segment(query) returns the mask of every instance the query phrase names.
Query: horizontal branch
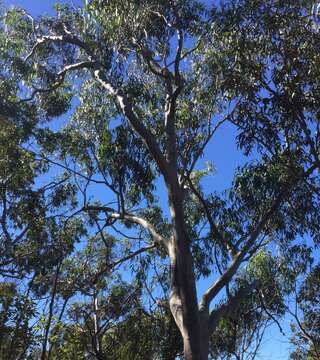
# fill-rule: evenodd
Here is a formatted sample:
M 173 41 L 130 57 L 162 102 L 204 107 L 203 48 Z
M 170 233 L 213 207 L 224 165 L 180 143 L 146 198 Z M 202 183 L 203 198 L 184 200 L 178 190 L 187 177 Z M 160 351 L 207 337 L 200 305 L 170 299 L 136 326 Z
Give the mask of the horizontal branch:
M 32 154 L 36 156 L 42 156 L 40 157 L 36 157 L 35 160 L 36 161 L 46 161 L 63 169 L 69 172 L 74 175 L 76 175 L 88 181 L 93 183 L 98 184 L 108 185 L 105 180 L 98 180 L 87 176 L 80 172 L 70 168 L 67 166 L 58 162 L 47 157 L 42 155 L 38 155 L 37 153 L 30 150 L 22 147 L 22 149 L 27 151 Z
M 67 72 L 87 68 L 94 68 L 94 67 L 99 65 L 99 63 L 95 61 L 84 61 L 76 63 L 67 65 L 58 73 L 59 78 L 60 77 L 64 77 Z
M 27 61 L 32 57 L 33 57 L 36 52 L 38 48 L 47 43 L 53 43 L 57 42 L 75 45 L 83 49 L 90 56 L 92 56 L 92 53 L 88 45 L 78 38 L 70 33 L 64 33 L 66 34 L 56 35 L 46 35 L 41 37 L 37 39 L 31 50 L 27 55 L 24 60 L 25 62 Z
M 82 209 L 85 211 L 101 211 L 106 213 L 109 218 L 120 220 L 125 220 L 130 222 L 141 226 L 150 233 L 156 243 L 167 248 L 167 240 L 162 237 L 156 230 L 154 226 L 147 220 L 138 216 L 126 213 L 122 214 L 121 214 L 117 212 L 113 209 L 105 206 L 92 206 L 88 205 L 90 206 L 86 206 Z

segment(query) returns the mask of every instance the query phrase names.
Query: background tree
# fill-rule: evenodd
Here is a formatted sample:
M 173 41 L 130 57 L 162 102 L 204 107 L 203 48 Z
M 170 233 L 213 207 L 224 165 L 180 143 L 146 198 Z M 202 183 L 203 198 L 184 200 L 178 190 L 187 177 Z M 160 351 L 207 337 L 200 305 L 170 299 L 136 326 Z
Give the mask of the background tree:
M 319 296 L 319 288 L 320 280 L 319 265 L 315 265 L 311 270 L 306 277 L 305 281 L 299 289 L 296 289 L 295 307 L 292 313 L 294 319 L 292 325 L 294 335 L 292 341 L 296 349 L 291 353 L 290 358 L 295 359 L 320 359 L 320 341 Z
M 210 346 L 210 354 L 212 359 L 254 359 L 258 357 L 261 344 L 264 335 L 268 328 L 273 324 L 279 327 L 280 332 L 284 335 L 283 330 L 278 320 L 285 312 L 285 289 L 279 267 L 281 257 L 276 257 L 264 250 L 260 250 L 257 254 L 254 255 L 241 274 L 237 279 L 235 289 L 231 289 L 231 295 L 229 298 L 229 303 L 220 305 L 217 311 L 218 314 L 222 312 L 217 318 L 218 325 L 216 330 L 212 334 Z M 245 289 L 250 289 L 249 284 L 254 284 L 255 279 L 259 279 L 259 286 L 252 286 L 252 290 L 248 293 Z M 237 297 L 231 296 L 234 294 L 241 294 L 242 298 L 239 305 Z M 224 306 L 227 311 L 223 314 Z
M 24 358 L 28 350 L 33 348 L 37 341 L 38 340 L 29 322 L 30 318 L 35 317 L 35 306 L 25 294 L 20 294 L 14 283 L 6 282 L 1 282 L 0 285 L 0 334 L 0 358 L 9 360 L 14 359 L 20 359 Z
M 30 124 L 26 135 L 11 144 L 27 159 L 21 164 L 28 167 L 21 194 L 13 194 L 11 218 L 7 218 L 7 187 L 2 194 L 2 238 L 7 249 L 16 242 L 17 229 L 27 229 L 22 241 L 31 251 L 27 256 L 19 255 L 17 247 L 8 257 L 15 268 L 23 257 L 20 276 L 34 275 L 34 294 L 48 296 L 49 314 L 43 323 L 41 359 L 51 356 L 50 347 L 57 348 L 50 335 L 56 336 L 57 323 L 52 314 L 59 301 L 65 301 L 61 279 L 75 276 L 70 286 L 72 296 L 89 296 L 89 302 L 79 305 L 80 314 L 74 319 L 88 330 L 82 343 L 93 356 L 100 359 L 108 336 L 99 339 L 97 318 L 110 319 L 109 311 L 97 315 L 98 283 L 105 298 L 126 274 L 136 290 L 141 317 L 158 315 L 165 299 L 182 339 L 184 359 L 208 359 L 211 339 L 216 339 L 220 330 L 227 331 L 234 313 L 239 315 L 236 321 L 244 331 L 243 312 L 236 312 L 249 294 L 256 296 L 265 313 L 270 317 L 269 305 L 282 303 L 261 273 L 248 274 L 248 281 L 241 282 L 245 265 L 268 246 L 274 251 L 274 243 L 286 255 L 303 236 L 310 235 L 315 243 L 319 243 L 319 91 L 318 86 L 319 36 L 310 17 L 310 2 L 238 1 L 208 8 L 200 1 L 114 1 L 92 0 L 77 10 L 58 6 L 56 16 L 34 19 L 22 10 L 8 11 L 3 18 L 1 41 L 3 75 L 5 109 L 13 108 L 13 126 L 20 131 L 19 121 Z M 213 178 L 205 189 L 202 182 L 212 169 L 210 163 L 204 171 L 199 164 L 209 142 L 214 141 L 217 129 L 230 122 L 237 131 L 237 144 L 249 161 L 236 171 L 231 188 L 224 193 L 215 192 Z M 40 188 L 32 180 L 45 172 L 50 179 L 59 168 L 61 176 Z M 202 295 L 197 293 L 196 282 L 206 277 L 212 283 Z M 63 129 L 47 123 L 54 117 L 67 116 Z M 84 261 L 79 269 L 67 267 L 76 254 Z M 114 323 L 129 326 L 120 310 Z M 253 325 L 257 325 L 263 313 L 253 313 Z M 102 284 L 117 268 L 120 278 L 113 274 L 106 284 Z M 128 310 L 132 317 L 138 311 L 136 306 Z M 32 213 L 22 207 L 33 203 Z M 264 292 L 272 299 L 263 302 Z M 6 110 L 2 117 L 11 118 Z M 26 194 L 36 198 L 32 203 Z

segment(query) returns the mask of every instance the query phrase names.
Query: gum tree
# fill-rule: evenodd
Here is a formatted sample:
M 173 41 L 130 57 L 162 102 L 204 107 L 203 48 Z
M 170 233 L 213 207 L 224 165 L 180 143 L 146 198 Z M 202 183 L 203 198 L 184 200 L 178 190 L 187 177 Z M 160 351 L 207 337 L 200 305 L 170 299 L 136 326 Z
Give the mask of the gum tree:
M 56 16 L 34 19 L 22 10 L 11 11 L 4 16 L 2 41 L 6 50 L 2 56 L 5 66 L 3 76 L 10 74 L 12 82 L 17 89 L 13 97 L 5 94 L 8 105 L 33 107 L 37 121 L 32 130 L 33 148 L 20 143 L 30 156 L 36 156 L 53 168 L 63 169 L 68 176 L 68 184 L 77 190 L 77 200 L 58 218 L 66 224 L 81 218 L 89 229 L 95 229 L 101 245 L 94 260 L 86 262 L 88 272 L 86 287 L 97 283 L 118 266 L 130 261 L 137 274 L 135 280 L 146 296 L 162 298 L 153 302 L 160 307 L 168 306 L 182 338 L 184 359 L 208 359 L 209 341 L 223 319 L 236 312 L 243 299 L 253 293 L 266 291 L 264 281 L 258 276 L 229 291 L 245 265 L 261 249 L 276 242 L 283 253 L 300 237 L 310 234 L 315 242 L 319 241 L 319 108 L 319 33 L 310 15 L 309 2 L 238 1 L 217 7 L 195 1 L 113 1 L 91 0 L 78 10 L 58 6 Z M 213 170 L 209 163 L 204 170 L 200 165 L 209 143 L 214 142 L 217 131 L 228 123 L 236 130 L 238 147 L 249 161 L 236 171 L 231 187 L 223 194 L 216 192 L 214 180 L 204 189 L 201 181 Z M 64 129 L 54 131 L 54 126 L 43 127 L 43 122 L 68 113 Z M 196 282 L 206 276 L 212 283 L 203 294 L 197 293 Z M 13 124 L 19 114 L 4 114 Z M 224 295 L 226 300 L 221 304 L 216 300 Z

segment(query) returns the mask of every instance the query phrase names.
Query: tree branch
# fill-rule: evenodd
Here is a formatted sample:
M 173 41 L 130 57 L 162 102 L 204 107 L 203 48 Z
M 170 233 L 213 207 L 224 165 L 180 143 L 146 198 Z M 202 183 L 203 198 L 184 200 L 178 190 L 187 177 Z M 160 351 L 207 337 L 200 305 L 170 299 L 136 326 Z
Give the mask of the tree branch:
M 233 110 L 227 115 L 224 118 L 217 122 L 213 129 L 208 134 L 207 138 L 197 152 L 191 164 L 189 169 L 186 169 L 186 173 L 182 182 L 182 187 L 184 183 L 188 178 L 194 169 L 194 168 L 196 164 L 209 142 L 212 138 L 213 136 L 220 127 L 222 125 L 228 120 L 230 119 L 236 108 L 236 106 L 234 106 Z M 209 116 L 209 122 L 212 115 L 212 111 L 211 109 Z
M 135 131 L 139 134 L 151 153 L 159 168 L 164 177 L 168 179 L 169 177 L 168 165 L 160 149 L 158 144 L 155 139 L 155 137 L 150 130 L 145 127 L 143 123 L 139 120 L 133 110 L 132 106 L 129 101 L 124 92 L 120 89 L 114 88 L 112 84 L 105 77 L 100 69 L 94 71 L 94 77 L 111 95 L 115 96 L 118 102 L 123 113 L 126 117 L 132 126 Z
M 86 44 L 81 40 L 69 32 L 62 35 L 49 35 L 41 36 L 43 37 L 37 39 L 36 42 L 29 53 L 27 55 L 24 60 L 25 62 L 27 61 L 32 57 L 33 57 L 37 49 L 44 44 L 47 43 L 53 42 L 54 43 L 56 42 L 72 44 L 81 48 L 91 57 L 93 55 L 88 45 Z
M 259 298 L 263 309 L 270 318 L 275 322 L 279 329 L 280 333 L 284 336 L 285 336 L 285 333 L 282 328 L 278 320 L 274 317 L 272 313 L 269 312 L 264 303 L 263 296 L 262 297 L 260 293 L 259 296 Z
M 177 87 L 178 85 L 179 87 L 181 82 L 180 69 L 180 64 L 183 46 L 184 41 L 183 37 L 183 33 L 181 23 L 181 21 L 178 10 L 176 6 L 173 1 L 171 1 L 171 5 L 173 10 L 174 15 L 176 19 L 177 44 L 176 53 L 174 61 L 174 74 Z
M 56 268 L 56 270 L 54 280 L 49 308 L 49 312 L 47 321 L 45 326 L 45 330 L 44 337 L 42 345 L 41 360 L 45 360 L 47 353 L 47 346 L 51 324 L 53 316 L 54 304 L 57 290 L 58 280 L 62 263 L 62 259 L 58 264 Z
M 19 100 L 17 103 L 18 104 L 29 101 L 33 100 L 36 94 L 40 93 L 44 93 L 53 91 L 60 87 L 63 83 L 65 79 L 66 74 L 70 71 L 73 71 L 81 69 L 88 68 L 87 69 L 95 67 L 98 63 L 93 61 L 82 61 L 84 62 L 80 62 L 73 64 L 66 65 L 61 71 L 59 71 L 57 75 L 58 79 L 53 85 L 48 88 L 35 88 L 30 96 L 30 97 Z
M 104 206 L 94 206 L 88 205 L 90 206 L 86 206 L 81 210 L 86 211 L 101 211 L 106 213 L 109 218 L 111 218 L 119 220 L 126 220 L 132 223 L 133 223 L 137 224 L 141 226 L 151 234 L 155 242 L 164 247 L 167 248 L 168 244 L 167 245 L 167 240 L 162 237 L 156 230 L 154 226 L 147 220 L 138 216 L 126 213 L 122 214 L 115 212 L 114 209 Z
M 6 193 L 5 189 L 1 189 L 2 201 L 3 206 L 1 218 L 1 224 L 3 232 L 5 235 L 7 243 L 9 242 L 12 243 L 12 238 L 7 228 L 7 202 Z
M 220 291 L 231 279 L 238 269 L 243 259 L 254 243 L 263 230 L 265 226 L 277 210 L 281 204 L 284 199 L 289 195 L 293 187 L 302 179 L 307 177 L 312 174 L 312 172 L 320 166 L 320 161 L 314 163 L 309 169 L 304 172 L 299 176 L 295 177 L 279 195 L 274 201 L 272 205 L 259 222 L 251 233 L 247 241 L 241 250 L 235 255 L 231 264 L 225 271 L 217 281 L 205 292 L 202 298 L 200 303 L 200 307 L 207 308 L 212 300 Z
M 246 298 L 253 290 L 258 289 L 261 285 L 261 280 L 256 280 L 247 286 L 239 289 L 234 296 L 231 297 L 228 302 L 222 305 L 216 309 L 212 310 L 209 316 L 209 332 L 211 332 L 215 329 L 219 322 L 222 318 L 228 316 L 232 317 L 236 316 L 237 311 L 240 305 L 242 300 Z

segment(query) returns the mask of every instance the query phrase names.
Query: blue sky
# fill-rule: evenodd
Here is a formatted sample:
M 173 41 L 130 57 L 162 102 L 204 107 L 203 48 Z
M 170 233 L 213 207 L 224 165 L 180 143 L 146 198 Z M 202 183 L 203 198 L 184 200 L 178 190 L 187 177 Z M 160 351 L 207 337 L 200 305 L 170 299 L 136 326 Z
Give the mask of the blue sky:
M 212 186 L 216 190 L 224 190 L 230 186 L 233 174 L 236 167 L 244 164 L 247 160 L 237 149 L 235 138 L 236 134 L 233 127 L 226 125 L 220 129 L 212 142 L 208 147 L 203 161 L 209 159 L 213 163 L 216 170 L 213 176 L 205 181 L 204 185 L 209 191 Z M 288 351 L 289 345 L 287 340 L 280 333 L 276 326 L 271 326 L 266 334 L 260 354 L 260 359 L 265 360 L 281 360 L 288 359 Z M 80 0 L 54 1 L 50 0 L 3 0 L 5 6 L 17 5 L 28 10 L 31 14 L 35 16 L 43 14 L 53 14 L 53 3 L 63 3 L 74 4 L 75 6 L 83 4 L 84 1 Z M 288 319 L 285 319 L 282 324 L 287 334 L 289 333 Z M 207 284 L 203 282 L 199 287 L 202 291 Z M 205 165 L 200 163 L 200 167 Z
M 53 13 L 53 4 L 60 3 L 65 3 L 77 5 L 82 4 L 85 2 L 81 0 L 71 0 L 63 1 L 55 0 L 57 1 L 47 0 L 3 0 L 3 3 L 7 6 L 14 5 L 19 6 L 23 8 L 28 10 L 31 14 L 36 15 L 42 15 L 46 13 L 48 14 Z

